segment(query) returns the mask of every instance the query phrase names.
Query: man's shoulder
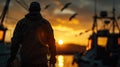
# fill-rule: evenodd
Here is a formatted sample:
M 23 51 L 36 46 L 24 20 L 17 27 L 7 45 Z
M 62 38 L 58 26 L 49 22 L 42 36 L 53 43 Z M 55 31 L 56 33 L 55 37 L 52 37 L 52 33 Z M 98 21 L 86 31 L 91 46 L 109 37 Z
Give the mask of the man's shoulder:
M 19 24 L 24 23 L 26 19 L 24 18 L 23 18 L 19 20 L 18 23 Z
M 49 25 L 51 25 L 49 21 L 47 19 L 43 18 L 43 20 L 42 20 L 44 24 Z
M 46 19 L 44 18 L 40 19 L 43 21 L 41 22 L 48 23 L 50 22 Z
M 26 18 L 24 18 L 20 19 L 17 23 L 18 24 L 23 24 L 21 25 L 26 24 L 26 22 L 28 22 Z
M 17 26 L 21 26 L 20 27 L 25 25 L 26 20 L 27 19 L 23 18 L 21 19 L 17 22 Z

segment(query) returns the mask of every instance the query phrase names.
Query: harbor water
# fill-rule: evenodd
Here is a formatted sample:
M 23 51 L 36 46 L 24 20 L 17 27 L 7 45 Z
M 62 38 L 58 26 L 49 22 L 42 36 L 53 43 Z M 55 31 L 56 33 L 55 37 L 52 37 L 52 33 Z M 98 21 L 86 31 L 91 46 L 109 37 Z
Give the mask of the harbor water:
M 72 65 L 73 57 L 73 55 L 58 55 L 56 56 L 57 60 L 57 63 L 56 61 L 55 67 L 77 67 L 77 64 Z M 1 43 L 0 48 L 0 67 L 6 67 L 6 63 L 8 59 L 10 56 L 10 51 L 7 45 L 3 45 L 3 43 Z
M 72 66 L 73 59 L 73 55 L 57 55 L 57 60 L 56 67 L 78 67 L 76 63 L 73 65 Z

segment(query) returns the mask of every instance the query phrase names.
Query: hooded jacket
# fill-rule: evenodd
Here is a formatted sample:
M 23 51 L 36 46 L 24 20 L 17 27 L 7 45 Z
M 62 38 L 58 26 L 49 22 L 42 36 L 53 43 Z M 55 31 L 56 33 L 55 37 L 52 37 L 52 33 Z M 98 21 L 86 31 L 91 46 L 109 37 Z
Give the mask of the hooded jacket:
M 24 17 L 26 18 L 21 19 L 17 24 L 15 29 L 14 32 L 12 39 L 11 54 L 13 56 L 15 56 L 17 52 L 19 47 L 20 47 L 21 44 L 22 46 L 20 50 L 21 60 L 23 62 L 24 62 L 36 64 L 42 63 L 46 63 L 48 61 L 47 58 L 48 50 L 48 48 L 50 53 L 52 53 L 50 54 L 54 56 L 56 54 L 56 50 L 54 35 L 53 30 L 50 24 L 47 20 L 43 18 L 39 12 L 32 12 L 34 13 L 29 13 Z

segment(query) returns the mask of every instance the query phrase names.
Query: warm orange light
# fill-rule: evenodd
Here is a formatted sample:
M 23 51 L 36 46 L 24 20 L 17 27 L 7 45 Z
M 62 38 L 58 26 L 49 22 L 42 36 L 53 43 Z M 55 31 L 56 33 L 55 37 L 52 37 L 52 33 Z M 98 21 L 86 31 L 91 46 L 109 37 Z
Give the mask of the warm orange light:
M 0 30 L 0 42 L 3 38 L 3 36 L 4 32 Z
M 107 44 L 108 38 L 106 37 L 98 37 L 98 45 L 102 47 L 105 47 Z
M 86 46 L 86 50 L 90 50 L 91 48 L 92 42 L 91 38 L 89 41 L 88 39 L 88 45 Z
M 118 38 L 118 45 L 120 45 L 120 38 Z
M 59 40 L 58 43 L 59 45 L 63 45 L 63 40 Z
M 64 57 L 61 55 L 60 55 L 57 57 L 58 61 L 58 67 L 63 67 L 64 65 Z

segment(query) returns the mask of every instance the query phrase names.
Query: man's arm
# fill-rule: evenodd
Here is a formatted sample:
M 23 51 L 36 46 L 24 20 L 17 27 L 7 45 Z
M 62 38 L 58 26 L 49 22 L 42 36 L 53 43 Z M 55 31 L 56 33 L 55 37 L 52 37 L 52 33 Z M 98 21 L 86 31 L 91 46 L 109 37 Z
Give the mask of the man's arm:
M 51 25 L 48 23 L 47 28 L 47 36 L 49 49 L 50 55 L 50 62 L 51 64 L 55 64 L 56 62 L 56 56 L 55 58 L 56 54 L 56 47 L 55 42 L 54 33 Z
M 21 38 L 21 27 L 20 23 L 18 23 L 15 28 L 12 39 L 11 40 L 11 49 L 10 47 L 11 50 L 10 57 L 8 61 L 9 63 L 13 61 L 16 57 L 17 53 L 19 49 Z
M 51 55 L 52 56 L 56 56 L 56 48 L 54 36 L 55 35 L 51 35 L 49 41 L 49 48 Z

